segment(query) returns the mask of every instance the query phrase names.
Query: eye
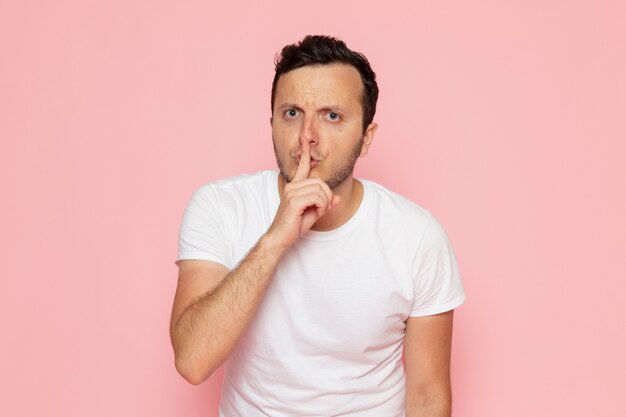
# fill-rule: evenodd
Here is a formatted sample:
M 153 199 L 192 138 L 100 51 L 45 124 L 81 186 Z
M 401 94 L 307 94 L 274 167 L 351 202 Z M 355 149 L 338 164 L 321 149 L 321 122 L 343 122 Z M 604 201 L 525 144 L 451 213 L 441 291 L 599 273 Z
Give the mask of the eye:
M 284 112 L 284 116 L 287 118 L 293 118 L 297 116 L 298 115 L 298 111 L 295 109 L 289 109 Z
M 341 119 L 341 117 L 338 113 L 334 112 L 329 112 L 327 115 L 330 120 L 333 121 L 337 121 Z

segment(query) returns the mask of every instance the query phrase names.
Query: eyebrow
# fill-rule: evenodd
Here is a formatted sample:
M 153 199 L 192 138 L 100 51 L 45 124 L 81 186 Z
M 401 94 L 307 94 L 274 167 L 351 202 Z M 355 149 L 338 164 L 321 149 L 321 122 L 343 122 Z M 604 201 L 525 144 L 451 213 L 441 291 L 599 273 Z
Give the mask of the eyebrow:
M 346 112 L 342 107 L 338 106 L 327 106 L 320 109 L 322 111 L 329 111 L 334 112 L 341 113 L 345 114 Z
M 346 113 L 346 112 L 343 107 L 336 105 L 328 105 L 330 106 L 325 106 L 319 109 L 318 111 L 330 111 L 342 113 Z M 281 104 L 278 108 L 280 110 L 285 110 L 291 108 L 299 110 L 303 110 L 300 106 L 294 103 L 290 103 L 289 102 Z
M 280 110 L 284 110 L 290 108 L 294 108 L 300 110 L 302 110 L 299 106 L 293 103 L 284 103 L 278 107 Z

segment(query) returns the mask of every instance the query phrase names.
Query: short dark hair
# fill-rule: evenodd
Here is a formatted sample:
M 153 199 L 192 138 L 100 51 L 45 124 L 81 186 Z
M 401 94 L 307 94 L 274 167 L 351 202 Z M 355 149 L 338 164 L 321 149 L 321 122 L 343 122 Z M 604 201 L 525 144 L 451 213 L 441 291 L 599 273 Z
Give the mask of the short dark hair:
M 322 35 L 307 35 L 298 43 L 285 46 L 275 60 L 275 75 L 273 81 L 271 95 L 271 107 L 273 112 L 276 88 L 280 76 L 295 69 L 311 65 L 324 65 L 336 63 L 341 63 L 350 65 L 357 69 L 361 77 L 363 88 L 361 99 L 363 114 L 363 132 L 372 121 L 375 113 L 379 90 L 376 80 L 376 76 L 364 54 L 350 50 L 342 40 L 333 37 Z

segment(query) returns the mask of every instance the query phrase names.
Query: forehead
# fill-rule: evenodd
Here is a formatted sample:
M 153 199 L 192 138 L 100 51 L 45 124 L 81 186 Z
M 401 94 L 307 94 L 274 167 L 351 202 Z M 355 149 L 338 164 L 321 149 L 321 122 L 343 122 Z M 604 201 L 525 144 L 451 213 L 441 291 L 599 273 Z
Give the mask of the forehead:
M 299 68 L 283 74 L 279 79 L 276 88 L 276 106 L 284 102 L 311 102 L 322 105 L 330 104 L 355 105 L 359 106 L 363 87 L 361 77 L 357 69 L 350 65 L 344 64 L 331 64 L 327 65 L 312 65 Z

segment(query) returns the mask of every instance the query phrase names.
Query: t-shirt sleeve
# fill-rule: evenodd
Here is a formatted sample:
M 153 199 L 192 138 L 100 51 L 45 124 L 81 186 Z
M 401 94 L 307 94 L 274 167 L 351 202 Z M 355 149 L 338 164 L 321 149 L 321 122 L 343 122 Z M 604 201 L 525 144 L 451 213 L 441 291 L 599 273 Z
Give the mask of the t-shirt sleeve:
M 466 297 L 460 275 L 455 253 L 444 229 L 435 218 L 431 215 L 424 231 L 413 265 L 414 299 L 413 306 L 410 316 L 424 316 L 437 314 L 451 310 L 462 304 Z
M 219 263 L 231 269 L 231 260 L 230 239 L 227 233 L 220 208 L 219 194 L 208 184 L 197 190 L 192 196 L 185 210 L 179 233 L 179 248 L 176 260 L 190 259 L 207 260 Z

